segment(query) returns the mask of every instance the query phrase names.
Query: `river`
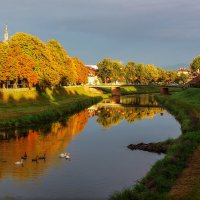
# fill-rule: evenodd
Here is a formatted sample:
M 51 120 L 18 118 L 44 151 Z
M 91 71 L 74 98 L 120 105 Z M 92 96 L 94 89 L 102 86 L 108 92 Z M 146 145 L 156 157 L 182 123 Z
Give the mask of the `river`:
M 145 175 L 156 161 L 163 158 L 164 154 L 151 153 L 137 150 L 133 151 L 128 150 L 126 146 L 131 143 L 150 142 L 156 142 L 165 140 L 169 138 L 177 138 L 181 133 L 180 126 L 173 116 L 160 106 L 155 100 L 153 95 L 134 95 L 106 101 L 100 103 L 82 111 L 61 121 L 33 129 L 2 131 L 0 133 L 0 199 L 88 199 L 107 199 L 112 193 L 133 185 Z M 70 152 L 71 158 L 67 160 L 58 157 L 61 152 Z M 28 158 L 20 165 L 13 164 L 22 157 L 26 151 Z M 32 158 L 43 155 L 46 154 L 46 160 L 40 160 L 37 162 L 32 162 Z

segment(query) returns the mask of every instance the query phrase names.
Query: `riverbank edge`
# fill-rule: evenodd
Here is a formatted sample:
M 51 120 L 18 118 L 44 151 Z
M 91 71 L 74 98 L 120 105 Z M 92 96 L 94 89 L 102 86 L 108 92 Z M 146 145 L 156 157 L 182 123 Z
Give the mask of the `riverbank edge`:
M 124 191 L 116 193 L 109 198 L 112 200 L 120 200 L 124 199 L 131 200 L 162 200 L 171 199 L 170 195 L 170 191 L 172 187 L 175 183 L 178 177 L 182 171 L 186 168 L 187 164 L 194 152 L 200 144 L 200 128 L 198 124 L 199 120 L 198 116 L 198 112 L 193 105 L 189 102 L 183 100 L 185 99 L 174 99 L 173 95 L 167 97 L 161 96 L 157 96 L 158 101 L 169 111 L 174 115 L 181 125 L 182 134 L 179 138 L 175 139 L 173 143 L 167 152 L 166 156 L 163 159 L 156 162 L 151 169 L 144 178 L 140 181 L 131 189 L 125 189 Z
M 55 105 L 51 108 L 50 106 L 47 110 L 36 113 L 26 115 L 16 119 L 12 119 L 0 121 L 0 130 L 4 130 L 17 128 L 32 127 L 46 123 L 50 123 L 56 120 L 58 120 L 69 115 L 74 114 L 80 111 L 85 108 L 87 108 L 92 105 L 99 102 L 103 99 L 101 96 L 89 97 L 91 96 L 83 96 L 85 97 L 79 96 L 81 97 L 73 101 L 73 105 L 72 103 L 64 103 L 60 105 L 55 106 Z

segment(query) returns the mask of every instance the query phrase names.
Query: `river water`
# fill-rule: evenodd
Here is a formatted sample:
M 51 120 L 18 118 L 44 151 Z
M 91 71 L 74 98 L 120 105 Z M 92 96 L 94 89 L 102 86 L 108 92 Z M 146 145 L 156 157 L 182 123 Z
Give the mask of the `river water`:
M 152 95 L 136 95 L 105 101 L 82 111 L 61 121 L 46 125 L 37 129 L 1 131 L 0 134 L 0 199 L 102 199 L 106 199 L 114 192 L 133 185 L 145 175 L 156 161 L 165 157 L 161 154 L 151 153 L 137 150 L 133 151 L 128 150 L 126 146 L 131 143 L 150 142 L 156 142 L 178 137 L 181 133 L 180 126 L 173 116 L 159 106 Z M 21 166 L 13 164 L 22 157 L 26 151 L 28 157 Z M 71 156 L 69 160 L 59 158 L 59 154 L 63 152 L 70 152 Z M 32 158 L 45 154 L 47 159 L 36 162 L 32 162 Z

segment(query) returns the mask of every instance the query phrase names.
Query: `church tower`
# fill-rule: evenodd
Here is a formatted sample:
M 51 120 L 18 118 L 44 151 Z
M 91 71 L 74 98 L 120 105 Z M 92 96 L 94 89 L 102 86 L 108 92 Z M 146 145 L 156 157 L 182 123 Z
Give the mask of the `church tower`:
M 7 23 L 5 28 L 4 35 L 4 42 L 8 42 L 9 38 L 8 31 Z

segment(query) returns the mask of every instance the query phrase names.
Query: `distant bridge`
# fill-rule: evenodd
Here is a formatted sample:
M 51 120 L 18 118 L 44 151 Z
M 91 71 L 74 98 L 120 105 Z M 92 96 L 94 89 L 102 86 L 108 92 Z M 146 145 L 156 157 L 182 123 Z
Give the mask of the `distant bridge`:
M 111 92 L 113 96 L 120 96 L 121 94 L 121 87 L 128 87 L 132 86 L 143 87 L 156 88 L 160 88 L 160 93 L 163 94 L 168 95 L 169 93 L 169 88 L 176 88 L 185 87 L 182 85 L 146 85 L 130 84 L 115 84 L 117 85 L 113 84 L 104 84 L 100 85 L 92 85 L 87 87 L 96 88 L 100 88 L 104 87 L 107 88 L 111 88 Z
M 96 88 L 107 87 L 111 88 L 114 87 L 126 87 L 130 86 L 145 87 L 149 87 L 149 88 L 151 87 L 156 88 L 169 87 L 178 88 L 182 88 L 186 86 L 182 85 L 166 85 L 168 84 L 164 85 L 150 85 L 134 84 L 103 84 L 99 85 L 88 85 L 88 87 Z
M 152 105 L 150 104 L 146 105 L 142 105 L 128 104 L 122 104 L 124 103 L 118 104 L 112 102 L 110 103 L 99 103 L 98 102 L 97 107 L 113 107 L 118 108 L 131 107 L 146 108 L 150 108 L 148 107 L 155 108 L 159 108 L 162 106 L 158 105 Z

